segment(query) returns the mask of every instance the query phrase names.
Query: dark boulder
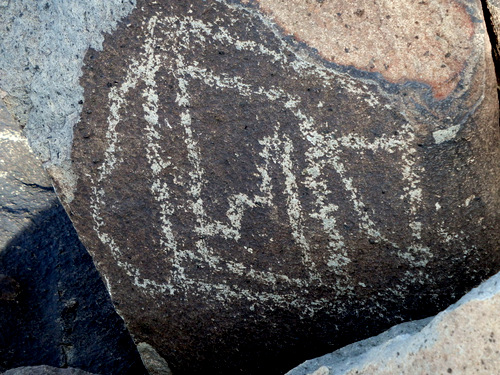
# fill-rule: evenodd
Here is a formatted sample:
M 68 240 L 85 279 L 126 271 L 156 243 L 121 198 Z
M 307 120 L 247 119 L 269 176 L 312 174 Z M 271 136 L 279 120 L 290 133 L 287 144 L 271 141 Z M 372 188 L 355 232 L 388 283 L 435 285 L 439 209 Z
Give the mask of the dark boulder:
M 496 80 L 480 1 L 451 0 L 402 2 L 338 1 L 140 1 L 113 32 L 105 35 L 103 45 L 87 50 L 80 82 L 84 96 L 61 94 L 75 109 L 63 119 L 48 115 L 63 131 L 50 131 L 49 122 L 27 120 L 26 131 L 32 145 L 41 155 L 69 215 L 109 287 L 115 305 L 137 343 L 145 343 L 168 362 L 174 374 L 221 373 L 278 373 L 310 357 L 371 335 L 397 323 L 434 314 L 500 268 L 500 141 Z M 89 37 L 82 28 L 75 45 Z M 41 91 L 32 91 L 32 100 L 42 97 Z M 78 92 L 72 80 L 67 89 Z M 58 65 L 45 66 L 52 74 Z M 34 72 L 36 83 L 44 76 Z M 55 88 L 47 79 L 47 91 Z

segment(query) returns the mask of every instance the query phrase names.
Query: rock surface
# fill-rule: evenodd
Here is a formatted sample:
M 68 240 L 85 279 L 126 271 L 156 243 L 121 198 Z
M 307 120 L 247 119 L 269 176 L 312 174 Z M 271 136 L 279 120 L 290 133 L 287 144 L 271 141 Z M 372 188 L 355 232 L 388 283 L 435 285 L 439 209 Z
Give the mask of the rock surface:
M 133 8 L 135 1 L 131 0 L 87 1 L 70 0 L 66 1 L 52 0 L 34 2 L 29 0 L 0 1 L 0 88 L 7 92 L 5 101 L 18 122 L 23 126 L 27 125 L 24 130 L 30 139 L 30 143 L 46 166 L 63 163 L 70 157 L 73 125 L 78 121 L 83 90 L 78 84 L 84 54 L 89 47 L 99 48 L 103 39 L 102 33 L 111 31 L 117 19 L 124 16 Z
M 18 125 L 14 123 L 2 100 L 5 94 L 0 91 L 0 249 L 5 248 L 8 242 L 18 233 L 27 227 L 35 217 L 52 205 L 55 198 L 54 192 L 50 180 L 38 161 L 30 150 L 26 140 L 22 135 Z
M 173 375 L 165 359 L 161 357 L 155 349 L 146 343 L 140 343 L 136 346 L 141 356 L 142 361 L 144 364 L 149 374 L 150 375 Z
M 500 308 L 500 274 L 497 274 L 479 287 L 473 290 L 455 304 L 431 319 L 401 324 L 378 336 L 351 345 L 316 359 L 308 361 L 287 373 L 287 375 L 388 375 L 399 374 L 403 375 L 446 374 L 464 375 L 471 374 L 490 375 L 498 372 L 500 365 L 500 326 L 498 322 L 498 312 Z
M 498 106 L 491 50 L 479 1 L 445 0 L 402 3 L 388 0 L 374 7 L 370 1 L 295 1 L 291 4 L 267 1 L 138 1 L 135 8 L 109 3 L 116 12 L 91 35 L 87 26 L 103 15 L 98 2 L 87 0 L 72 12 L 60 4 L 66 18 L 27 5 L 7 5 L 4 18 L 11 32 L 4 40 L 3 50 L 13 54 L 14 69 L 4 62 L 0 67 L 9 73 L 0 84 L 8 91 L 12 109 L 20 119 L 27 108 L 26 133 L 53 177 L 61 200 L 105 279 L 115 304 L 137 342 L 145 343 L 164 358 L 175 374 L 218 373 L 277 373 L 305 358 L 371 335 L 399 322 L 434 314 L 500 268 L 500 184 Z M 16 52 L 13 35 L 27 36 L 27 26 L 16 24 L 18 7 L 26 6 L 26 16 L 42 21 L 31 26 L 29 41 L 39 61 L 30 76 L 14 61 L 25 52 Z M 87 51 L 81 72 L 81 57 L 101 29 L 109 30 L 115 19 L 128 14 L 115 30 Z M 42 52 L 54 49 L 60 39 L 69 50 L 46 60 Z M 43 26 L 50 27 L 50 43 L 34 43 Z M 38 85 L 16 86 L 11 71 Z M 72 78 L 63 84 L 50 81 L 62 71 Z M 90 11 L 71 25 L 85 7 Z M 28 97 L 33 109 L 19 100 Z
M 145 374 L 139 355 L 122 321 L 115 312 L 104 286 L 88 254 L 78 239 L 70 221 L 57 199 L 48 179 L 40 164 L 31 153 L 18 127 L 8 113 L 0 99 L 0 371 L 19 366 L 45 364 L 58 367 L 73 366 L 101 374 Z M 6 373 L 33 374 L 60 374 L 47 370 L 30 368 Z M 62 373 L 80 373 L 67 371 Z
M 58 368 L 42 365 L 43 366 L 21 367 L 9 370 L 3 373 L 3 375 L 92 375 L 91 373 L 77 369 L 71 368 L 63 368 L 65 369 Z
M 486 0 L 484 7 L 485 12 L 485 16 L 488 20 L 487 25 L 489 26 L 488 30 L 493 49 L 493 53 L 496 70 L 498 87 L 500 87 L 500 0 Z

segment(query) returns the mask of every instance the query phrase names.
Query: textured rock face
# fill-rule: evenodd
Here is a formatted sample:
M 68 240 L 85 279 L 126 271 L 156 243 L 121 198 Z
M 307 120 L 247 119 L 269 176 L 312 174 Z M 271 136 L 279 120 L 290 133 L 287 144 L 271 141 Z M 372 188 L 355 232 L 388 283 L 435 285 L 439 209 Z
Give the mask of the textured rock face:
M 428 374 L 480 374 L 489 375 L 497 372 L 500 367 L 499 355 L 500 351 L 498 313 L 500 306 L 500 274 L 497 274 L 478 288 L 470 292 L 458 302 L 432 319 L 401 324 L 378 336 L 348 346 L 328 355 L 307 362 L 287 373 L 287 375 L 304 375 L 308 374 L 321 375 L 380 375 L 403 374 L 421 375 Z
M 43 364 L 61 367 L 73 366 L 101 374 L 145 374 L 139 355 L 122 321 L 114 310 L 108 295 L 90 257 L 81 244 L 69 219 L 58 201 L 46 175 L 39 162 L 31 153 L 18 126 L 8 114 L 0 99 L 0 372 L 14 367 Z M 81 372 L 67 370 L 59 372 L 42 368 L 24 368 L 10 371 L 6 374 L 85 374 Z
M 408 3 L 402 11 L 399 2 L 384 1 L 377 9 L 368 1 L 350 2 L 351 8 L 339 1 L 296 2 L 285 8 L 278 2 L 218 1 L 142 1 L 104 41 L 101 51 L 87 51 L 80 83 L 84 89 L 80 119 L 74 128 L 71 159 L 47 160 L 61 199 L 105 279 L 116 306 L 137 341 L 151 346 L 177 374 L 281 371 L 306 357 L 364 336 L 405 319 L 418 318 L 436 312 L 499 267 L 500 157 L 497 101 L 491 52 L 479 2 L 445 1 Z
M 32 367 L 22 367 L 14 369 L 9 370 L 2 374 L 7 375 L 92 375 L 91 373 L 83 371 L 78 369 L 70 368 L 61 369 L 48 366 L 34 366 Z
M 0 92 L 0 249 L 5 248 L 10 240 L 18 233 L 25 229 L 34 218 L 52 205 L 55 198 L 54 192 L 49 178 L 30 150 L 26 140 L 22 135 L 18 125 L 13 121 L 1 99 L 5 93 Z
M 275 21 L 286 31 L 313 48 L 325 59 L 346 66 L 353 66 L 367 71 L 380 73 L 390 82 L 416 81 L 425 83 L 431 86 L 436 97 L 443 98 L 450 94 L 462 78 L 456 73 L 463 69 L 468 57 L 461 50 L 470 48 L 475 30 L 473 22 L 465 7 L 458 2 L 451 0 L 408 2 L 386 0 L 381 2 L 360 0 L 346 2 L 336 1 L 313 1 L 295 0 L 289 1 L 257 0 L 264 11 L 272 16 Z
M 497 84 L 500 88 L 500 0 L 487 0 L 484 4 L 485 17 L 490 21 L 487 23 L 489 36 L 492 44 L 492 48 L 497 78 Z
M 85 1 L 71 0 L 63 2 L 56 0 L 37 2 L 26 0 L 13 1 L 3 0 L 0 4 L 0 23 L 2 27 L 0 35 L 0 87 L 7 92 L 6 101 L 15 118 L 25 127 L 25 133 L 30 139 L 30 143 L 46 166 L 62 164 L 69 158 L 71 151 L 72 127 L 78 120 L 82 90 L 78 83 L 83 56 L 89 47 L 99 48 L 103 38 L 102 32 L 110 32 L 118 19 L 126 15 L 134 6 L 134 0 Z

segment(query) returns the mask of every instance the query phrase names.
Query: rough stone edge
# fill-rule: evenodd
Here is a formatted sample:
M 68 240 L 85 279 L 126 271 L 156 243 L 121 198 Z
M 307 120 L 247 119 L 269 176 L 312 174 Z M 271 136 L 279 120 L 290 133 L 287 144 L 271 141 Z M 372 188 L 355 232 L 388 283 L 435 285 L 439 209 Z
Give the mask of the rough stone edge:
M 322 369 L 335 370 L 330 374 L 343 374 L 353 370 L 359 369 L 382 358 L 388 358 L 397 350 L 403 354 L 417 349 L 431 346 L 438 334 L 435 328 L 449 313 L 474 300 L 485 300 L 490 299 L 500 292 L 500 272 L 472 290 L 457 302 L 435 316 L 421 320 L 403 323 L 395 326 L 377 336 L 357 342 L 320 357 L 309 360 L 289 371 L 284 375 L 299 375 L 320 374 Z
M 150 375 L 173 375 L 166 360 L 149 344 L 144 342 L 139 342 L 137 348 L 143 363 Z
M 71 0 L 65 3 L 43 2 L 33 2 L 29 0 L 10 1 L 2 0 L 0 4 L 0 24 L 5 27 L 0 36 L 0 91 L 9 111 L 22 127 L 32 149 L 52 177 L 58 177 L 62 183 L 58 186 L 62 201 L 71 202 L 76 179 L 70 161 L 74 127 L 79 120 L 83 101 L 83 89 L 79 83 L 82 71 L 84 57 L 89 48 L 101 51 L 105 33 L 109 33 L 116 29 L 120 21 L 136 8 L 136 0 L 111 0 L 104 2 L 96 0 Z
M 29 375 L 27 374 L 36 375 L 40 375 L 44 374 L 49 375 L 96 375 L 83 370 L 74 368 L 58 368 L 45 365 L 41 365 L 39 366 L 32 366 L 20 367 L 8 370 L 0 374 L 5 375 Z

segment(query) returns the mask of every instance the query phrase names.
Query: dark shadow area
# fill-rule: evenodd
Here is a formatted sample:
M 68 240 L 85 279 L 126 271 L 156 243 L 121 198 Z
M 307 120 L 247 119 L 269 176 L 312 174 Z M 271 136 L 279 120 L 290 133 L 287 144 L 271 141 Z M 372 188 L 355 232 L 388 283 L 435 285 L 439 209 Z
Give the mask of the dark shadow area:
M 0 371 L 21 366 L 46 365 L 57 367 L 74 367 L 98 374 L 147 374 L 134 344 L 120 317 L 116 313 L 103 283 L 89 255 L 79 240 L 73 226 L 57 199 L 51 207 L 35 217 L 29 227 L 13 239 L 0 254 L 0 274 L 3 280 L 0 284 Z

